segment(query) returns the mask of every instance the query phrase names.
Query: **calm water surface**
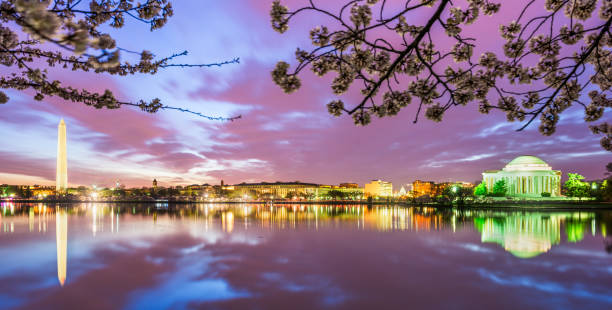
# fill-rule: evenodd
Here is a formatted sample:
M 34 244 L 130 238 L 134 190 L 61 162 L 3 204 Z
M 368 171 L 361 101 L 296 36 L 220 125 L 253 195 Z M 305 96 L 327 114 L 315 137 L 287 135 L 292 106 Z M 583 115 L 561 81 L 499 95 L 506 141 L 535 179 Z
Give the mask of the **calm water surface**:
M 166 205 L 90 204 L 60 205 L 4 203 L 0 205 L 0 308 L 35 309 L 412 309 L 434 308 L 453 309 L 469 308 L 506 309 L 547 308 L 612 309 L 612 211 L 488 211 L 423 208 L 304 205 L 275 206 L 210 204 L 170 206 Z

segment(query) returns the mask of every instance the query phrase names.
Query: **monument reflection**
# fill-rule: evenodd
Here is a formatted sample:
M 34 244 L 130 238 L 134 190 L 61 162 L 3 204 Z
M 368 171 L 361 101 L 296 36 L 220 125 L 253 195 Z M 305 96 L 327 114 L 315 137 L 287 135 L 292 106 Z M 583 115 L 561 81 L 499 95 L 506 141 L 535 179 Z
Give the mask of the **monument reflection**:
M 489 308 L 548 308 L 608 308 L 612 303 L 609 290 L 611 239 L 607 234 L 612 222 L 612 212 L 608 210 L 577 212 L 483 209 L 346 205 L 319 205 L 195 204 L 191 205 L 145 204 L 78 204 L 70 205 L 5 203 L 0 205 L 0 255 L 6 259 L 0 267 L 0 308 L 40 309 L 80 307 L 85 302 L 100 303 L 104 309 L 155 309 L 178 308 L 226 309 L 249 308 L 266 309 L 287 308 L 288 303 L 295 309 L 370 309 L 384 305 L 389 309 L 424 308 L 470 308 L 478 298 Z M 553 298 L 558 304 L 546 304 Z
M 56 212 L 56 227 L 58 278 L 61 285 L 65 283 L 68 219 L 68 214 L 76 216 L 92 216 L 92 232 L 94 236 L 103 226 L 103 222 L 109 222 L 111 232 L 118 232 L 120 216 L 127 214 L 145 216 L 155 222 L 160 215 L 197 220 L 205 220 L 210 226 L 215 219 L 220 221 L 222 231 L 231 234 L 237 224 L 246 229 L 254 225 L 266 229 L 296 229 L 300 227 L 317 230 L 322 227 L 327 227 L 339 221 L 351 225 L 353 229 L 383 231 L 406 231 L 425 232 L 447 230 L 455 231 L 459 228 L 464 228 L 472 223 L 481 236 L 481 243 L 496 243 L 506 251 L 519 258 L 532 258 L 549 251 L 556 245 L 561 243 L 563 234 L 566 241 L 571 243 L 580 242 L 586 233 L 606 237 L 606 227 L 611 225 L 602 219 L 598 225 L 595 212 L 526 212 L 444 209 L 425 207 L 408 207 L 391 206 L 369 207 L 361 205 L 334 206 L 328 205 L 294 205 L 273 207 L 258 205 L 179 205 L 175 206 L 161 205 L 153 207 L 145 205 L 129 207 L 87 204 L 74 208 L 56 208 L 40 205 L 28 208 L 30 218 L 37 212 L 47 213 Z M 15 206 L 11 204 L 10 209 L 15 214 Z M 8 215 L 4 206 L 4 216 Z
M 68 228 L 68 214 L 64 208 L 59 208 L 56 212 L 56 236 L 57 258 L 57 269 L 58 279 L 61 286 L 64 286 L 66 279 L 67 250 Z

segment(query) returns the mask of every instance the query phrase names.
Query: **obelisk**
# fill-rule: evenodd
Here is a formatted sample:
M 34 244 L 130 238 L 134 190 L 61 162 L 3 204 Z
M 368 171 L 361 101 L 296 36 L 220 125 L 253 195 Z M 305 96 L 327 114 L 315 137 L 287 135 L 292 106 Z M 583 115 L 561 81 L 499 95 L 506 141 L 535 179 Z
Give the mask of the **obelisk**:
M 66 126 L 63 117 L 58 126 L 58 139 L 57 158 L 56 181 L 56 191 L 58 194 L 65 193 L 68 186 L 67 177 L 67 163 L 66 140 Z

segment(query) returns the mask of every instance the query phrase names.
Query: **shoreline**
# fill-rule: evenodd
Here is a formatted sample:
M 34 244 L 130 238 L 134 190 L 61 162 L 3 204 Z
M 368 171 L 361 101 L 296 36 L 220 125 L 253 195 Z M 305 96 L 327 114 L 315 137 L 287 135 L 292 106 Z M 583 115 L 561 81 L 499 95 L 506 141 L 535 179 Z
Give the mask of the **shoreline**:
M 540 200 L 530 201 L 526 200 L 514 201 L 498 201 L 482 203 L 447 204 L 439 203 L 417 203 L 406 201 L 376 201 L 372 202 L 364 201 L 258 201 L 221 201 L 173 200 L 103 200 L 96 201 L 84 200 L 32 200 L 14 199 L 12 200 L 1 200 L 0 202 L 5 203 L 9 202 L 22 204 L 33 203 L 60 204 L 80 204 L 85 203 L 108 204 L 134 204 L 169 205 L 210 204 L 254 204 L 267 205 L 271 203 L 275 205 L 347 205 L 373 206 L 382 206 L 397 205 L 407 207 L 457 208 L 476 209 L 503 209 L 526 210 L 542 209 L 569 210 L 612 210 L 612 202 L 581 201 L 569 200 L 558 200 L 544 201 Z

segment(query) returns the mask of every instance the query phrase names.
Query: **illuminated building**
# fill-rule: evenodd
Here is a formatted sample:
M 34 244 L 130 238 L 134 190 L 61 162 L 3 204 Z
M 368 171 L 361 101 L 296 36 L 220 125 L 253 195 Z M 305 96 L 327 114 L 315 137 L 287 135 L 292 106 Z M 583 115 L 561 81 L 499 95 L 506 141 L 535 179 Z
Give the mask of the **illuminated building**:
M 489 192 L 493 190 L 494 184 L 501 179 L 506 180 L 507 190 L 506 196 L 540 196 L 544 192 L 549 193 L 553 196 L 560 196 L 561 190 L 561 171 L 552 169 L 548 164 L 539 158 L 534 156 L 519 156 L 510 162 L 501 170 L 488 170 L 483 173 L 483 181 L 486 185 Z
M 270 183 L 266 182 L 256 183 L 242 183 L 231 186 L 225 186 L 224 189 L 233 191 L 233 195 L 237 197 L 262 198 L 276 199 L 281 198 L 300 198 L 317 199 L 326 198 L 331 191 L 336 191 L 343 192 L 347 197 L 358 198 L 363 195 L 363 189 L 358 187 L 356 183 L 344 183 L 339 186 L 329 185 L 323 185 L 311 183 L 304 183 L 296 181 L 297 182 L 280 182 Z M 341 186 L 348 184 L 350 186 Z
M 63 117 L 58 126 L 58 138 L 57 157 L 56 180 L 56 190 L 58 193 L 62 193 L 66 191 L 68 187 L 67 174 L 67 164 L 66 141 L 66 126 Z
M 201 185 L 196 184 L 192 184 L 184 187 L 180 190 L 179 191 L 182 196 L 202 196 L 205 191 L 205 187 Z
M 32 192 L 33 197 L 45 197 L 51 195 L 55 194 L 54 193 L 55 187 L 34 185 L 29 187 Z
M 413 196 L 415 197 L 428 196 L 432 197 L 435 196 L 436 187 L 434 182 L 430 181 L 425 181 L 417 180 L 412 183 L 413 192 Z
M 57 259 L 57 269 L 58 279 L 61 286 L 63 286 L 65 282 L 66 278 L 67 246 L 67 226 L 68 216 L 66 210 L 61 209 L 56 211 L 56 237 Z
M 319 185 L 311 183 L 302 183 L 297 181 L 295 182 L 280 182 L 270 183 L 266 182 L 256 183 L 242 183 L 233 185 L 232 188 L 235 192 L 236 195 L 243 196 L 248 196 L 254 198 L 257 196 L 268 196 L 268 198 L 285 198 L 291 195 L 300 196 L 312 195 L 317 196 Z
M 424 196 L 435 197 L 443 194 L 446 188 L 452 186 L 457 186 L 467 188 L 471 188 L 475 186 L 471 183 L 467 182 L 448 182 L 436 183 L 432 181 L 425 181 L 417 180 L 412 183 L 412 191 L 413 197 L 420 197 Z
M 406 196 L 407 194 L 407 192 L 405 188 L 404 187 L 403 185 L 398 193 L 398 196 Z
M 364 195 L 367 197 L 390 197 L 393 195 L 392 184 L 391 182 L 387 182 L 380 180 L 372 180 L 372 182 L 365 184 Z
M 316 198 L 319 199 L 331 198 L 330 192 L 334 191 L 343 193 L 345 199 L 346 198 L 353 199 L 357 199 L 361 198 L 364 194 L 364 188 L 359 188 L 357 184 L 353 183 L 343 183 L 338 186 L 330 185 L 319 185 L 316 194 Z M 345 185 L 349 184 L 349 186 Z M 356 187 L 353 185 L 357 185 Z

